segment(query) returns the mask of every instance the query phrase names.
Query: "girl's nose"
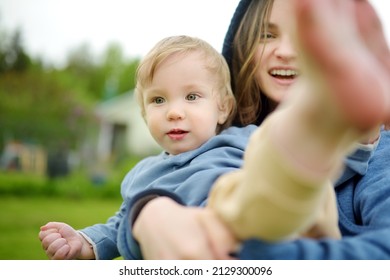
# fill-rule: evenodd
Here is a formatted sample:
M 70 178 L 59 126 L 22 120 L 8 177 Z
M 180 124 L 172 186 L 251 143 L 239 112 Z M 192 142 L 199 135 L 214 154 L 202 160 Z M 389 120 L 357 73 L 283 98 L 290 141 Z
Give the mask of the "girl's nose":
M 279 46 L 277 47 L 275 51 L 275 55 L 279 58 L 285 60 L 289 60 L 293 59 L 297 57 L 297 53 L 295 49 L 295 47 L 290 37 L 288 36 L 286 36 L 281 38 Z

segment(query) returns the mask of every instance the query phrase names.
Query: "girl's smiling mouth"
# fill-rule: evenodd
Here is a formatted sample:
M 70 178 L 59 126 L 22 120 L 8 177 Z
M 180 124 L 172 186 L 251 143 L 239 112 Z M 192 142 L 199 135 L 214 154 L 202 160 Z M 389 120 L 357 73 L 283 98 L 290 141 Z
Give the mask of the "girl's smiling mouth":
M 297 70 L 289 69 L 273 69 L 269 71 L 269 74 L 274 77 L 280 79 L 292 79 L 296 78 L 299 74 Z

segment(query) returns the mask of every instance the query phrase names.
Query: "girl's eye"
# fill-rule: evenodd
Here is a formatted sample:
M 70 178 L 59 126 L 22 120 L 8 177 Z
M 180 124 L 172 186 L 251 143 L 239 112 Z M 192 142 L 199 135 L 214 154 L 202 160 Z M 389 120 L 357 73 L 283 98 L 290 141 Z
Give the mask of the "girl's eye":
M 260 37 L 260 40 L 263 41 L 264 41 L 275 38 L 275 35 L 273 33 L 269 33 L 270 32 L 266 33 L 262 33 Z
M 197 94 L 193 93 L 189 94 L 188 94 L 186 98 L 188 101 L 193 101 L 199 98 Z
M 156 104 L 160 104 L 164 103 L 165 99 L 164 101 L 164 98 L 160 97 L 157 97 L 153 98 L 152 102 Z

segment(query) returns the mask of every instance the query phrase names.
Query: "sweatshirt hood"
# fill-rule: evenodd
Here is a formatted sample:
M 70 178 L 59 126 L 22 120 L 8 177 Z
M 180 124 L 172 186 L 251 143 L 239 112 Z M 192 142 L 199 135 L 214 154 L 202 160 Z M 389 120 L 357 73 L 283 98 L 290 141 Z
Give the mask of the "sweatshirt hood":
M 226 33 L 224 41 L 222 50 L 222 54 L 225 58 L 228 64 L 230 69 L 231 69 L 232 59 L 232 49 L 233 41 L 239 26 L 243 18 L 243 17 L 247 10 L 249 5 L 251 2 L 251 0 L 241 0 L 238 5 L 234 13 L 229 26 L 227 33 Z

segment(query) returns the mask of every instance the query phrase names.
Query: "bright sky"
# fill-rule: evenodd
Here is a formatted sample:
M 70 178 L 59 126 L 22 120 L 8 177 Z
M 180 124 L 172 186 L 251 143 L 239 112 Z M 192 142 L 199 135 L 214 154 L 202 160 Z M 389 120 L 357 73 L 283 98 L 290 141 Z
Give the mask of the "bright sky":
M 0 26 L 5 26 L 6 30 L 13 30 L 17 27 L 22 28 L 24 39 L 24 45 L 31 54 L 46 57 L 51 61 L 63 61 L 69 51 L 85 42 L 89 44 L 93 53 L 101 54 L 111 41 L 120 43 L 126 56 L 144 55 L 156 42 L 168 35 L 186 34 L 200 37 L 206 40 L 220 51 L 223 39 L 232 15 L 239 0 L 84 0 L 0 0 Z
M 69 51 L 87 42 L 94 54 L 101 54 L 106 48 L 110 42 L 119 42 L 126 56 L 142 56 L 160 39 L 169 35 L 186 34 L 200 37 L 208 41 L 217 49 L 221 50 L 223 39 L 231 18 L 239 0 L 0 0 L 0 27 L 4 28 L 9 31 L 19 27 L 23 31 L 24 45 L 32 56 L 38 55 L 48 61 L 60 64 L 65 60 Z M 385 11 L 389 11 L 389 1 L 381 0 L 371 0 L 383 21 L 386 31 L 390 35 L 390 17 L 385 15 Z

